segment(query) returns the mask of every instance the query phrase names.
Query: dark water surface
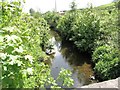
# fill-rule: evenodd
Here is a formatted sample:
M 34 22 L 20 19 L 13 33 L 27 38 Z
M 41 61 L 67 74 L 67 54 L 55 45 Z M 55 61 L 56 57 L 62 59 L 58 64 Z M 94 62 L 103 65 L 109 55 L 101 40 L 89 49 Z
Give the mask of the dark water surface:
M 69 42 L 65 42 L 62 40 L 61 39 L 59 35 L 55 31 L 51 31 L 51 35 L 53 36 L 51 39 L 51 41 L 54 45 L 55 53 L 52 58 L 51 71 L 52 76 L 56 79 L 61 69 L 61 68 L 68 69 L 72 72 L 72 77 L 74 80 L 74 87 L 81 87 L 81 86 L 90 84 L 97 81 L 94 80 L 94 81 L 89 78 L 94 75 L 93 72 L 90 60 L 90 56 L 87 54 L 83 54 L 79 53 L 77 49 L 75 49 L 74 45 L 73 45 Z

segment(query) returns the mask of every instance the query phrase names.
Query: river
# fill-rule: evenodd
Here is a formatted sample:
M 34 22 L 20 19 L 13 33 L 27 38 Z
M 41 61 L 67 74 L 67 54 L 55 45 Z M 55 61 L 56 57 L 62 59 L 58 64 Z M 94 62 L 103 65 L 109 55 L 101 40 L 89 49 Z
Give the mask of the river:
M 68 69 L 72 72 L 72 77 L 74 81 L 74 87 L 79 87 L 90 84 L 96 82 L 95 80 L 91 80 L 91 78 L 89 77 L 94 76 L 94 72 L 93 72 L 91 63 L 90 56 L 87 54 L 80 53 L 70 42 L 66 42 L 63 40 L 61 38 L 55 31 L 51 31 L 51 35 L 52 35 L 51 41 L 54 45 L 55 54 L 52 57 L 51 55 L 52 60 L 51 65 L 51 72 L 52 76 L 56 79 L 61 69 L 61 68 Z

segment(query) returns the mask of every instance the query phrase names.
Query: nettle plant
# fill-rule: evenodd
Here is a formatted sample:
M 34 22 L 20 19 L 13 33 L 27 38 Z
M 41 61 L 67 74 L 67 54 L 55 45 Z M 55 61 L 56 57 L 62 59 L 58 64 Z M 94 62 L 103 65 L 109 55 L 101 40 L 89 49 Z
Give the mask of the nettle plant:
M 45 63 L 38 62 L 38 57 L 46 57 L 45 53 L 42 50 L 42 46 L 45 46 L 49 40 L 49 28 L 46 21 L 41 17 L 37 18 L 31 16 L 24 13 L 22 13 L 21 4 L 21 2 L 9 2 L 11 3 L 5 2 L 0 2 L 1 6 L 2 6 L 2 10 L 0 10 L 0 11 L 2 14 L 0 16 L 2 18 L 1 22 L 3 23 L 0 26 L 0 56 L 2 67 L 2 87 L 5 88 L 28 88 L 41 87 L 43 88 L 48 86 L 52 88 L 60 88 L 60 87 L 56 82 L 59 80 L 54 80 L 50 73 L 50 68 L 49 66 L 44 64 Z M 63 85 L 69 87 L 72 85 L 73 85 L 73 80 L 69 77 L 71 77 L 71 73 L 69 70 L 65 70 L 63 69 L 60 73 L 58 77 L 62 78 L 66 77 L 67 78 L 63 80 Z

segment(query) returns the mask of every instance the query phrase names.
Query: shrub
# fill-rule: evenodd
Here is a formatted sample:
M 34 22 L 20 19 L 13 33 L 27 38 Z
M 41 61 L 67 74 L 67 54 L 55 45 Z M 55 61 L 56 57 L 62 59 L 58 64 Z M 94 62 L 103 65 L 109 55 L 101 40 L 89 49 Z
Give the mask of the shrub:
M 51 27 L 56 28 L 59 20 L 61 16 L 56 12 L 51 12 L 50 11 L 46 12 L 44 15 L 43 13 L 43 17 L 47 22 L 50 26 Z
M 71 30 L 74 24 L 75 21 L 76 23 L 77 16 L 77 12 L 75 11 L 71 12 L 66 12 L 64 16 L 61 17 L 58 23 L 57 27 L 61 35 L 64 39 L 68 40 L 72 37 L 73 33 L 72 30 Z
M 95 45 L 95 40 L 97 40 L 98 39 L 100 27 L 99 26 L 99 19 L 96 15 L 91 9 L 86 9 L 88 10 L 80 11 L 74 11 L 66 13 L 60 20 L 58 26 L 59 31 L 60 31 L 62 36 L 67 40 L 73 41 L 74 43 L 78 48 L 79 49 L 82 51 L 92 51 Z
M 69 38 L 74 41 L 74 43 L 78 48 L 79 49 L 82 51 L 86 51 L 90 52 L 95 49 L 94 48 L 94 47 L 96 43 L 95 44 L 95 40 L 98 40 L 99 32 L 100 29 L 99 24 L 99 19 L 93 11 L 88 9 L 89 10 L 84 11 L 81 16 L 78 16 L 81 18 L 76 18 L 76 22 L 74 24 L 72 28 L 73 34 L 72 38 Z
M 108 46 L 101 46 L 97 48 L 96 48 L 94 52 L 93 51 L 93 55 L 92 57 L 95 64 L 94 71 L 95 69 L 96 76 L 103 80 L 106 80 L 116 78 L 120 76 L 120 61 L 119 56 L 120 58 L 120 52 L 115 48 Z

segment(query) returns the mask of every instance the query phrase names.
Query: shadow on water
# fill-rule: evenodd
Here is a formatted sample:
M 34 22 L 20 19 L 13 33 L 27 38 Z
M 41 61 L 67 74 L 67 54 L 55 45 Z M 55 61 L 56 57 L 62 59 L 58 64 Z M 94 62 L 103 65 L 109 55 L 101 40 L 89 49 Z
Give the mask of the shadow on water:
M 91 80 L 90 77 L 95 75 L 94 74 L 94 73 L 92 69 L 92 63 L 91 65 L 90 55 L 86 53 L 80 53 L 76 48 L 71 42 L 69 42 L 62 40 L 60 36 L 55 31 L 51 31 L 51 35 L 54 37 L 52 37 L 54 45 L 55 52 L 56 52 L 53 58 L 51 66 L 51 72 L 52 76 L 56 79 L 58 75 L 59 71 L 60 73 L 61 68 L 69 69 L 72 73 L 72 78 L 73 78 L 75 83 L 74 86 L 75 87 L 80 87 L 84 85 L 90 84 L 91 83 L 96 82 L 95 80 Z
M 62 41 L 61 46 L 61 51 L 60 51 L 63 56 L 64 57 L 65 57 L 67 61 L 68 61 L 70 65 L 78 66 L 82 66 L 84 63 L 91 64 L 91 59 L 90 61 L 91 58 L 89 54 L 87 53 L 80 53 L 78 49 L 70 42 L 66 41 Z

